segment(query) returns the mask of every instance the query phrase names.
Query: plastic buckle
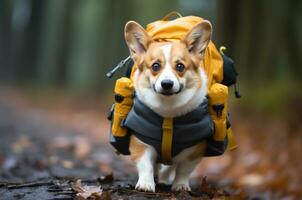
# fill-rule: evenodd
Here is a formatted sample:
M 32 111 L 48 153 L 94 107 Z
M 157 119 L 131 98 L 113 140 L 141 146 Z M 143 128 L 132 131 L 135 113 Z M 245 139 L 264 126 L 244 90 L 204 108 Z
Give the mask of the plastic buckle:
M 214 105 L 212 106 L 214 111 L 216 112 L 217 117 L 221 117 L 222 116 L 222 112 L 224 108 L 224 104 L 217 104 L 219 105 Z

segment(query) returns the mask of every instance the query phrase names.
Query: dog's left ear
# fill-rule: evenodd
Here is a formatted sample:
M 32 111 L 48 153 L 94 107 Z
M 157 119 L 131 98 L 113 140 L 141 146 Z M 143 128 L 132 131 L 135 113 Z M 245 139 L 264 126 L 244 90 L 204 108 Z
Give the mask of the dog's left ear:
M 125 26 L 124 32 L 125 36 L 125 39 L 130 51 L 130 53 L 132 57 L 134 60 L 138 59 L 138 57 L 144 55 L 146 52 L 150 42 L 151 42 L 151 38 L 145 30 L 141 25 L 134 21 L 129 21 Z
M 183 39 L 182 41 L 186 44 L 188 49 L 190 53 L 202 55 L 202 54 L 207 47 L 210 41 L 212 33 L 212 26 L 210 22 L 206 20 L 205 20 L 200 23 L 194 26 L 187 34 Z

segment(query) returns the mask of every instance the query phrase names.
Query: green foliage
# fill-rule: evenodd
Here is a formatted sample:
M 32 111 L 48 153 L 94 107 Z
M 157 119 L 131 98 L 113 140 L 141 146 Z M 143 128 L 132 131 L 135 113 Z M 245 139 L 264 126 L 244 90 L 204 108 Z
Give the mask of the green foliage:
M 280 115 L 284 110 L 289 109 L 290 104 L 291 100 L 297 98 L 302 99 L 302 94 L 297 87 L 300 83 L 288 80 L 276 81 L 266 82 L 260 81 L 252 85 L 241 87 L 241 91 L 243 98 L 239 102 L 243 107 L 248 108 L 248 110 L 253 110 L 253 112 L 258 111 L 271 115 Z M 238 103 L 235 99 L 232 103 Z

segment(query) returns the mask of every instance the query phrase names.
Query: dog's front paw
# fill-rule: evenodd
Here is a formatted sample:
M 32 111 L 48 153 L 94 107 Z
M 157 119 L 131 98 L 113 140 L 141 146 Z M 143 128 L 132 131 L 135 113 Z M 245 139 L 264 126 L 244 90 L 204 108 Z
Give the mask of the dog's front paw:
M 155 192 L 155 185 L 154 181 L 148 181 L 142 180 L 138 180 L 138 181 L 135 187 L 136 190 L 147 192 Z
M 178 184 L 173 184 L 172 187 L 172 191 L 178 191 L 176 192 L 183 191 L 191 191 L 191 189 L 189 185 L 190 184 L 180 183 Z

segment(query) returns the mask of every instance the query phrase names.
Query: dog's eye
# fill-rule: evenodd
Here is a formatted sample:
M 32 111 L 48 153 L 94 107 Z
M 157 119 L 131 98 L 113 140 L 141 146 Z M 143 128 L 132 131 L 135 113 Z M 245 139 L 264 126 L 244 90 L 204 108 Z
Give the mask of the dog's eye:
M 177 63 L 179 64 L 176 64 L 175 69 L 179 72 L 183 72 L 185 70 L 185 66 L 181 63 Z
M 152 70 L 156 72 L 160 70 L 161 69 L 161 65 L 160 64 L 156 62 L 157 63 L 153 63 L 152 66 Z

